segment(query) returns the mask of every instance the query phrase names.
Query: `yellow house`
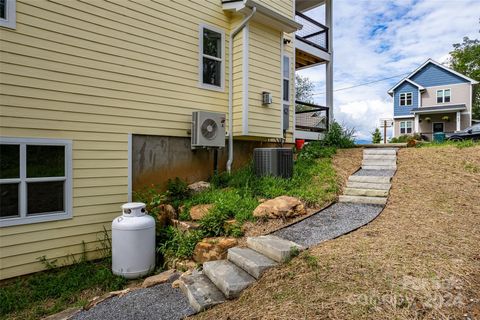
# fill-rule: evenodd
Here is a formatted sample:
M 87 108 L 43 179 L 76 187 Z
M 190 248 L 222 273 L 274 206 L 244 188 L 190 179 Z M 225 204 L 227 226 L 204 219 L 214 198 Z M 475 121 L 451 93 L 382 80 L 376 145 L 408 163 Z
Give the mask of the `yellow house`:
M 220 152 L 221 163 L 235 166 L 248 156 L 253 147 L 267 143 L 292 143 L 306 133 L 295 129 L 294 70 L 326 63 L 327 106 L 331 117 L 332 95 L 332 0 L 191 0 L 187 1 L 151 0 L 116 1 L 4 0 L 0 7 L 0 280 L 41 270 L 40 256 L 65 262 L 65 256 L 82 254 L 84 242 L 89 258 L 98 257 L 99 238 L 104 226 L 108 229 L 113 218 L 119 214 L 120 205 L 132 199 L 132 190 L 176 175 L 193 180 L 210 175 L 211 151 L 204 149 L 192 151 L 190 147 L 192 111 L 220 112 L 226 116 L 227 147 Z M 325 6 L 325 26 L 302 13 L 320 5 Z M 264 104 L 265 92 L 272 100 Z

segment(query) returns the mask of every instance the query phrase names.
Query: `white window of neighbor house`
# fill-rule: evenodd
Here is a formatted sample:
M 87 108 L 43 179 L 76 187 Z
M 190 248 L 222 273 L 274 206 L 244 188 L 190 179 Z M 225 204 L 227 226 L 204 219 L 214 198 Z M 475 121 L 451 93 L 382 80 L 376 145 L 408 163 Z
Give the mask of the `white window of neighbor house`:
M 16 0 L 0 0 L 0 27 L 5 27 L 15 29 L 16 27 Z
M 447 103 L 451 101 L 451 90 L 449 89 L 440 89 L 438 90 L 437 91 L 437 103 Z
M 400 133 L 403 134 L 408 134 L 412 133 L 413 123 L 413 121 L 401 121 L 400 124 Z
M 285 102 L 289 102 L 290 100 L 290 58 L 287 56 L 283 56 L 283 68 L 282 72 L 283 82 L 283 101 Z
M 205 25 L 200 25 L 199 40 L 199 74 L 201 87 L 208 89 L 219 90 L 223 90 L 225 81 L 224 77 L 225 69 L 225 34 L 223 30 Z
M 412 99 L 413 95 L 412 92 L 408 92 L 404 93 L 400 93 L 400 106 L 411 106 L 412 104 Z
M 0 140 L 0 226 L 8 226 L 65 219 L 72 217 L 72 148 L 71 141 L 65 140 L 42 139 L 2 138 Z

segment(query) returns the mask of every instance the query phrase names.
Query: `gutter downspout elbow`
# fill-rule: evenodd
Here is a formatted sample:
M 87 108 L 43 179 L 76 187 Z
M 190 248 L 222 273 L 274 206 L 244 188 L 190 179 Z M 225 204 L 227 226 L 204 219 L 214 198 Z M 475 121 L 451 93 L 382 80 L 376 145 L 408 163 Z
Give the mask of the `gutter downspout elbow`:
M 230 34 L 229 41 L 229 73 L 228 112 L 229 115 L 228 120 L 228 158 L 226 166 L 227 171 L 230 175 L 233 161 L 233 40 L 236 35 L 244 28 L 256 12 L 256 7 L 254 6 L 250 15 L 243 20 Z

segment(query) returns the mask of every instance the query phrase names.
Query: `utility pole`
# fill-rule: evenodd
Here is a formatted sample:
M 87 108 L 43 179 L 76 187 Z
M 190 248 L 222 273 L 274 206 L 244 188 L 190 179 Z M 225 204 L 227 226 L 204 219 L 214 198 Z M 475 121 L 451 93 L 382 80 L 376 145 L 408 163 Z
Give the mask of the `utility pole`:
M 387 142 L 387 128 L 393 126 L 393 119 L 385 118 L 384 119 L 380 119 L 380 127 L 383 128 L 384 135 L 383 133 L 384 140 L 384 144 L 388 143 Z

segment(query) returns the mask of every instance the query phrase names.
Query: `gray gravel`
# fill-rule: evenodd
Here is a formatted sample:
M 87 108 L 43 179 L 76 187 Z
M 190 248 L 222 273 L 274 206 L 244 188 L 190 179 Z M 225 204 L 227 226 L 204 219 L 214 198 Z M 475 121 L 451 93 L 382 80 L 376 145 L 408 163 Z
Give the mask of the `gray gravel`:
M 360 170 L 354 173 L 353 175 L 364 176 L 386 176 L 393 177 L 395 173 L 395 170 L 372 170 L 360 169 Z
M 356 229 L 366 224 L 379 215 L 383 208 L 383 205 L 346 203 L 336 203 L 322 211 L 315 214 L 295 224 L 275 232 L 273 234 L 280 237 L 297 243 L 304 246 L 309 247 L 317 244 L 323 241 L 332 239 Z
M 78 320 L 147 320 L 171 320 L 182 319 L 196 312 L 190 306 L 187 299 L 179 289 L 172 288 L 171 282 L 167 282 L 150 288 L 136 290 L 127 294 L 122 297 L 114 297 L 101 303 L 87 311 L 82 311 L 78 313 L 71 319 Z

